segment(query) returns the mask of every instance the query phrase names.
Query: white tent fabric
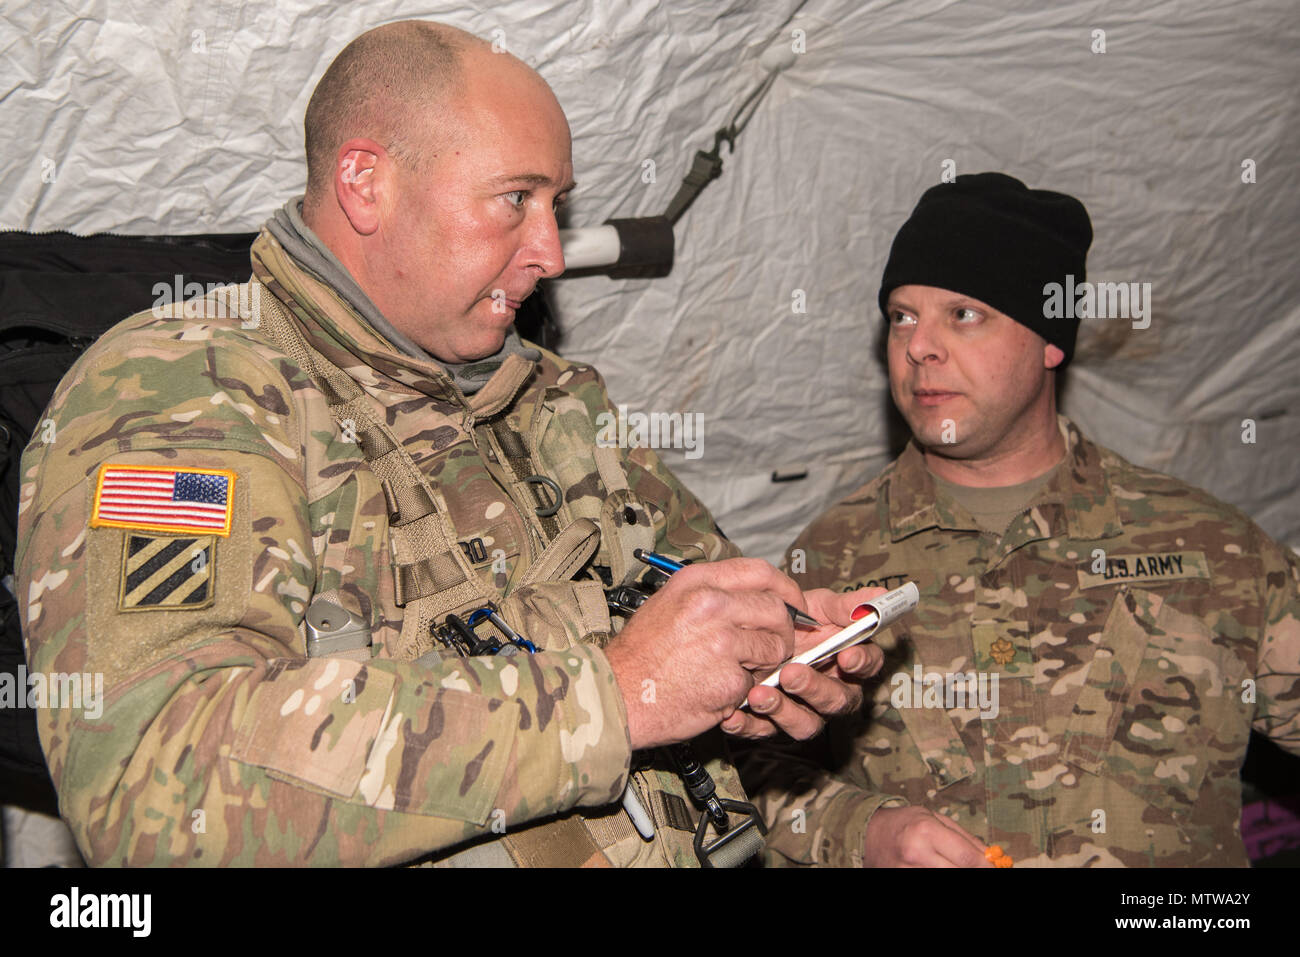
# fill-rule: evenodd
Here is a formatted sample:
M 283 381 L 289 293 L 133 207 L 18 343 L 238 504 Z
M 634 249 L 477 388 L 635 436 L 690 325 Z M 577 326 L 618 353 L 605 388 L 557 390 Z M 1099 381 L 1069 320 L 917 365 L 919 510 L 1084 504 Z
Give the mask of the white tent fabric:
M 880 323 L 874 299 L 891 238 L 921 193 L 945 174 L 997 170 L 1081 197 L 1095 221 L 1089 278 L 1152 284 L 1149 328 L 1120 318 L 1085 321 L 1062 406 L 1092 436 L 1137 462 L 1176 474 L 1242 508 L 1282 541 L 1300 545 L 1300 497 L 1295 482 L 1300 433 L 1300 97 L 1300 20 L 1293 0 L 1038 3 L 1033 0 L 771 0 L 513 0 L 494 4 L 365 0 L 338 6 L 299 0 L 209 0 L 166 4 L 88 0 L 79 14 L 40 0 L 8 0 L 0 17 L 4 62 L 0 116 L 9 135 L 0 183 L 0 226 L 14 229 L 170 233 L 252 230 L 304 185 L 301 117 L 314 83 L 344 43 L 367 28 L 399 18 L 441 19 L 496 41 L 537 68 L 554 88 L 573 126 L 577 190 L 569 225 L 662 212 L 691 160 L 764 75 L 758 56 L 774 42 L 802 48 L 760 105 L 724 170 L 677 226 L 677 265 L 669 278 L 637 281 L 585 278 L 553 283 L 567 357 L 594 362 L 628 411 L 697 412 L 703 416 L 702 453 L 662 452 L 747 552 L 775 559 L 808 520 L 880 469 L 888 457 L 886 380 L 875 349 Z M 808 474 L 801 480 L 773 483 L 772 472 Z

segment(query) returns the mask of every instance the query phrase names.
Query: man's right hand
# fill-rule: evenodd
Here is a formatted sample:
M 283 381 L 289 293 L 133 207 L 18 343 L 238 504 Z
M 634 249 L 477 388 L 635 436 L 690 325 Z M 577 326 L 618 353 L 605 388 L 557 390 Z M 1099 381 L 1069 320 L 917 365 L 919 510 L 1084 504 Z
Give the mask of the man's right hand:
M 863 863 L 869 867 L 994 867 L 984 856 L 985 844 L 947 818 L 920 807 L 879 808 L 872 816 L 866 832 Z
M 686 566 L 643 604 L 605 650 L 625 701 L 633 751 L 688 740 L 721 723 L 744 699 L 755 683 L 755 673 L 768 673 L 794 654 L 794 628 L 783 600 L 800 598 L 797 587 L 769 563 L 761 560 L 741 558 Z

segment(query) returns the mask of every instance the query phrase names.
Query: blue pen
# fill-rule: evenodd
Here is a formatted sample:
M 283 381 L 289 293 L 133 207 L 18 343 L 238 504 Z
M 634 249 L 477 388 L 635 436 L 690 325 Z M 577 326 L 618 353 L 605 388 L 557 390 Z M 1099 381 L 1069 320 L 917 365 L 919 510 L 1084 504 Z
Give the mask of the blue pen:
M 668 574 L 681 570 L 685 566 L 681 563 L 656 553 L 650 552 L 638 548 L 633 550 L 633 557 Z M 809 627 L 821 627 L 821 623 L 788 603 L 784 603 L 795 623 Z

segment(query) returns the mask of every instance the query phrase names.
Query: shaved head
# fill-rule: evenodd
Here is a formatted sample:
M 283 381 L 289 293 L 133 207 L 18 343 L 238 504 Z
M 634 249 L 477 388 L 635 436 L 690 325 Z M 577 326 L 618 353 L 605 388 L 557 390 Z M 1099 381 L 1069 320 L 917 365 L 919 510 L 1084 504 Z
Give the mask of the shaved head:
M 564 266 L 555 211 L 573 188 L 571 136 L 563 110 L 543 78 L 516 57 L 462 31 L 434 23 L 407 21 L 376 28 L 349 44 L 327 70 L 312 97 L 305 120 L 310 180 L 302 211 L 305 224 L 335 256 L 392 326 L 427 352 L 443 362 L 467 362 L 499 352 L 519 308 L 541 279 L 560 274 Z
M 310 213 L 330 193 L 340 147 L 351 138 L 364 137 L 383 145 L 396 160 L 418 169 L 431 132 L 441 137 L 455 132 L 445 105 L 462 92 L 465 80 L 463 62 L 466 53 L 489 45 L 466 32 L 445 25 L 421 21 L 404 21 L 378 27 L 357 37 L 340 52 L 320 80 L 309 102 L 304 121 L 308 172 L 305 211 Z

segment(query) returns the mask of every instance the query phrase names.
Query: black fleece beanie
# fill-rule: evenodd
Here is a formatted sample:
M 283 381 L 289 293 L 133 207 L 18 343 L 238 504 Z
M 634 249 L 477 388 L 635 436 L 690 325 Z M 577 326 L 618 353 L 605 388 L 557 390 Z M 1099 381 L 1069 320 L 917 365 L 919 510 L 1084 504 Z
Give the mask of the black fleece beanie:
M 1023 182 L 999 172 L 959 175 L 954 182 L 928 188 L 893 241 L 877 301 L 884 314 L 891 290 L 904 285 L 924 285 L 955 291 L 987 303 L 1061 348 L 1065 355 L 1063 368 L 1073 355 L 1079 319 L 1044 317 L 1045 285 L 1053 282 L 1065 285 L 1070 274 L 1076 285 L 1086 280 L 1086 256 L 1092 240 L 1092 226 L 1084 205 L 1072 196 L 1045 190 L 1029 190 Z

